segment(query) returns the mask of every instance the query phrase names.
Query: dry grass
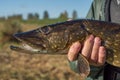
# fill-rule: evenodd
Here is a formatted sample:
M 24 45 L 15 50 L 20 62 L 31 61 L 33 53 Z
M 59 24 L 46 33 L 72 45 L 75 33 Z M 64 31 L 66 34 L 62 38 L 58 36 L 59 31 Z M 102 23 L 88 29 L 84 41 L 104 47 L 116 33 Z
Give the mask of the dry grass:
M 5 50 L 1 50 L 0 55 L 0 79 L 7 80 L 79 80 L 80 76 L 77 74 L 76 74 L 70 70 L 67 60 L 67 57 L 64 55 L 43 55 L 39 54 L 31 55 L 22 53 L 18 53 L 10 50 L 10 49 L 6 47 L 10 45 L 6 45 Z

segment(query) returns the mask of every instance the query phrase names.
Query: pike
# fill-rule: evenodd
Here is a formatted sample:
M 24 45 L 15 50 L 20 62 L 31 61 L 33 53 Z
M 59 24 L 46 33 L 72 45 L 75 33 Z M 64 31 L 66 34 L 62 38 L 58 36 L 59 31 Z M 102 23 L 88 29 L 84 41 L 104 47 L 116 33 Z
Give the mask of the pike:
M 101 46 L 102 45 L 105 46 L 107 51 L 107 55 L 106 62 L 114 66 L 119 67 L 120 67 L 120 24 L 107 22 L 103 21 L 94 20 L 84 19 L 78 19 L 80 20 L 75 20 L 67 21 L 59 23 L 48 25 L 42 27 L 29 31 L 21 33 L 18 33 L 13 36 L 18 39 L 18 40 L 22 42 L 23 46 L 15 46 L 11 45 L 10 48 L 15 51 L 24 53 L 35 54 L 35 53 L 42 54 L 50 54 L 52 55 L 57 54 L 55 55 L 63 54 L 67 54 L 69 48 L 74 42 L 78 41 L 82 44 L 85 39 L 85 38 L 91 34 L 92 34 L 101 38 L 102 42 Z M 78 63 L 77 61 L 79 72 L 80 70 L 79 74 L 83 76 L 81 77 L 87 77 L 90 72 L 90 68 L 89 66 L 90 64 L 82 54 L 79 54 L 78 57 Z

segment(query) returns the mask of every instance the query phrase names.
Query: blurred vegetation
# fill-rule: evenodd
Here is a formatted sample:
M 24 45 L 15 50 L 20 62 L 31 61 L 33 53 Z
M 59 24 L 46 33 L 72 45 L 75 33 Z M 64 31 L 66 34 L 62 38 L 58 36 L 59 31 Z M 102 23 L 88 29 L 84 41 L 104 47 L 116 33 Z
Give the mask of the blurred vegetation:
M 49 15 L 48 11 L 44 11 L 43 19 L 49 19 Z
M 28 15 L 28 20 L 39 20 L 39 14 L 37 13 L 34 14 L 30 13 Z
M 2 40 L 0 40 L 4 43 L 15 40 L 15 37 L 14 39 L 13 34 L 22 32 L 22 29 L 20 23 L 16 21 L 11 21 L 9 20 L 5 22 L 4 25 L 3 29 L 1 31 Z
M 80 80 L 80 76 L 72 71 L 71 70 L 69 67 L 67 60 L 67 57 L 64 55 L 42 55 L 40 54 L 32 55 L 21 53 L 15 52 L 9 49 L 9 46 L 12 44 L 18 44 L 13 42 L 16 42 L 16 40 L 13 36 L 13 34 L 24 31 L 30 30 L 38 27 L 38 26 L 42 27 L 41 26 L 55 23 L 65 21 L 68 19 L 68 15 L 67 11 L 61 13 L 59 17 L 54 19 L 50 18 L 49 13 L 46 11 L 45 10 L 43 19 L 40 19 L 40 15 L 37 13 L 34 14 L 30 13 L 29 12 L 28 17 L 25 21 L 22 17 L 22 15 L 16 15 L 10 16 L 7 18 L 1 17 L 0 20 L 0 80 Z M 76 19 L 77 14 L 78 13 L 74 12 L 74 19 Z
M 74 10 L 72 15 L 72 19 L 77 19 L 78 18 L 77 11 Z

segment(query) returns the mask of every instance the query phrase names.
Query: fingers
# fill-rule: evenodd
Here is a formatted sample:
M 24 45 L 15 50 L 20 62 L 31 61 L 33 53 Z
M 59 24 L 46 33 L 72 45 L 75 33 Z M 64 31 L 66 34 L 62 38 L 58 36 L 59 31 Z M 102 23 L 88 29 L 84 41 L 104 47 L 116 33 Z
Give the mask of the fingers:
M 90 64 L 94 65 L 99 66 L 103 65 L 105 63 L 106 55 L 105 47 L 101 46 L 101 39 L 99 37 L 95 37 L 92 35 L 90 35 L 86 40 L 85 42 L 81 53 L 83 54 L 90 63 Z
M 91 55 L 92 49 L 94 42 L 94 36 L 92 35 L 90 35 L 86 40 L 84 44 L 84 46 L 82 50 L 82 53 L 88 60 Z
M 77 59 L 78 54 L 81 48 L 81 44 L 78 42 L 77 42 L 73 43 L 73 44 L 70 48 L 68 52 L 68 60 L 71 61 L 75 61 L 73 60 Z
M 101 39 L 99 37 L 95 37 L 92 35 L 90 35 L 86 40 L 82 49 L 82 51 L 81 48 L 81 44 L 78 42 L 73 43 L 73 44 L 70 48 L 68 52 L 68 57 L 69 61 L 73 61 L 77 59 L 79 52 L 81 49 L 81 53 L 82 55 L 86 57 L 86 58 L 90 63 L 91 64 L 98 66 L 100 66 L 104 64 L 106 59 L 106 51 L 104 46 L 101 46 Z
M 91 59 L 90 57 L 91 61 L 92 61 L 96 63 L 97 63 L 99 52 L 99 48 L 101 45 L 101 41 L 99 37 L 95 37 L 93 46 L 91 55 Z
M 106 51 L 104 46 L 100 46 L 99 51 L 98 55 L 99 53 L 98 57 L 99 55 L 97 63 L 99 65 L 103 65 L 105 63 L 106 57 Z
M 95 37 L 93 46 L 91 56 L 89 60 L 91 63 L 91 64 L 95 65 L 94 64 L 98 66 L 100 66 L 104 64 L 105 63 L 106 55 L 105 47 L 101 46 L 101 39 L 99 37 Z

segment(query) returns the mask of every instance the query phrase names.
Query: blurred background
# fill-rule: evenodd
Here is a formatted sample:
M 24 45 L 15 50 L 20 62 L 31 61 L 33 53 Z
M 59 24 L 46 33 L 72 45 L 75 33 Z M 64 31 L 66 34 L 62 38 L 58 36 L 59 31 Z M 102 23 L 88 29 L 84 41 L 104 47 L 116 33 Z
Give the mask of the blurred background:
M 0 0 L 0 80 L 80 80 L 80 76 L 72 71 L 71 70 L 67 61 L 67 56 L 65 55 L 42 55 L 38 54 L 34 55 L 30 55 L 28 54 L 15 52 L 9 49 L 9 46 L 12 44 L 18 44 L 18 42 L 12 35 L 15 33 L 23 32 L 25 31 L 34 29 L 38 27 L 42 27 L 44 25 L 51 24 L 68 20 L 69 18 L 74 19 L 86 18 L 85 17 L 90 7 L 92 0 Z

